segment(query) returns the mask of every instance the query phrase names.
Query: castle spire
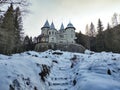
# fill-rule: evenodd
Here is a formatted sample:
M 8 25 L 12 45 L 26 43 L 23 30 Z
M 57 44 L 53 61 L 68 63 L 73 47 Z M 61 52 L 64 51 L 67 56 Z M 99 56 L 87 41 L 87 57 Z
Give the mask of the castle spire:
M 54 23 L 52 21 L 50 28 L 51 29 L 55 29 Z
M 47 19 L 43 27 L 45 28 L 49 28 L 50 26 L 48 21 Z
M 64 26 L 62 22 L 60 29 L 60 30 L 64 30 Z

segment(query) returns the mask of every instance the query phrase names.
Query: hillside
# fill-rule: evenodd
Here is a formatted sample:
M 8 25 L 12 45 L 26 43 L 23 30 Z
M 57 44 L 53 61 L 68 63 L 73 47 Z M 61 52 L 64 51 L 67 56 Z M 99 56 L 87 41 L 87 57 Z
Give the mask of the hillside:
M 49 50 L 41 53 L 30 51 L 18 54 L 14 54 L 10 56 L 0 55 L 0 90 L 120 90 L 120 54 L 110 53 L 112 52 L 106 53 L 107 52 L 96 53 L 86 50 L 84 54 L 78 53 L 65 52 L 57 50 L 55 51 Z

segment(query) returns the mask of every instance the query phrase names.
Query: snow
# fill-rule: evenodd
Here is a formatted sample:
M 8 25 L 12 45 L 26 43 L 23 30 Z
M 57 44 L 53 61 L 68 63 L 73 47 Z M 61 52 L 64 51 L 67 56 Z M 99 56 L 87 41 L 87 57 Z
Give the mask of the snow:
M 41 52 L 29 51 L 22 53 L 18 54 L 14 54 L 10 56 L 8 56 L 0 54 L 0 90 L 9 90 L 11 84 L 15 89 L 16 90 L 35 90 L 35 86 L 38 90 L 120 90 L 120 54 L 109 52 L 105 52 L 97 53 L 87 50 L 86 50 L 84 54 L 80 53 L 76 53 L 66 52 L 58 50 L 55 51 L 51 50 L 47 50 L 49 51 Z M 45 65 L 50 68 L 50 72 L 45 78 L 45 83 L 41 78 L 40 74 L 44 69 L 43 65 Z

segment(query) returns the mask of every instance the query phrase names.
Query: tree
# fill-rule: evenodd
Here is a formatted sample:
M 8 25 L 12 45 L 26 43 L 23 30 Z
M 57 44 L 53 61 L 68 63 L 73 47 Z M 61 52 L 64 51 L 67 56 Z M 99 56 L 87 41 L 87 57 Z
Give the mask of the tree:
M 15 4 L 16 7 L 20 7 L 21 8 L 21 12 L 26 12 L 24 13 L 28 12 L 27 8 L 25 8 L 31 4 L 27 1 L 29 0 L 0 0 L 0 4 L 1 10 L 0 8 L 0 13 L 6 12 L 5 8 L 3 7 L 6 6 L 10 6 L 8 5 L 13 4 L 13 7 Z
M 13 53 L 20 52 L 22 47 L 22 41 L 21 39 L 23 35 L 23 29 L 22 18 L 21 11 L 20 7 L 25 6 L 26 3 L 24 3 L 28 1 L 26 0 L 0 0 L 0 5 L 9 5 L 10 3 L 10 7 L 8 7 L 8 8 L 4 15 L 0 17 L 0 52 L 5 54 L 9 54 Z M 17 5 L 14 7 L 19 6 L 15 9 L 14 10 L 13 5 Z
M 76 38 L 77 36 L 76 43 L 83 45 L 85 48 L 90 49 L 90 41 L 89 36 L 85 35 L 80 32 L 78 33 L 76 33 Z
M 15 25 L 14 19 L 15 21 L 14 16 L 14 11 L 12 3 L 4 15 L 3 21 L 1 25 L 2 35 L 3 39 L 2 37 L 2 42 L 1 42 L 3 46 L 3 49 L 5 50 L 3 50 L 5 54 L 11 54 L 15 46 L 14 47 L 15 44 L 14 42 L 15 40 L 14 36 L 15 28 L 14 24 Z
M 86 28 L 86 35 L 87 35 L 91 37 L 95 37 L 96 35 L 96 34 L 94 25 L 91 21 L 90 28 L 87 23 Z
M 3 16 L 1 14 L 0 19 L 0 27 L 1 25 L 3 20 Z
M 118 17 L 117 13 L 114 13 L 112 19 L 112 25 L 113 27 L 118 25 Z
M 105 47 L 106 51 L 112 51 L 113 50 L 112 47 L 114 46 L 113 43 L 113 36 L 114 36 L 111 28 L 107 28 L 106 32 L 105 33 Z
M 24 6 L 28 6 L 29 5 L 28 0 L 0 0 L 0 5 L 10 4 L 12 4 L 10 3 L 19 5 Z
M 23 26 L 22 21 L 21 12 L 19 7 L 17 7 L 15 11 L 15 39 L 16 37 L 15 42 L 15 52 L 19 52 L 22 44 L 21 37 L 22 39 L 23 30 Z
M 29 38 L 27 35 L 24 39 L 23 45 L 24 47 L 24 51 L 33 50 L 34 50 L 35 45 L 32 40 L 32 37 Z
M 102 34 L 103 28 L 104 30 L 102 23 L 100 19 L 98 19 L 98 25 L 97 30 L 98 28 L 98 34 Z
M 89 27 L 87 23 L 85 30 L 85 34 L 89 36 Z
M 107 29 L 108 31 L 111 27 L 109 23 L 107 25 Z
M 96 34 L 94 25 L 91 21 L 90 30 L 90 36 L 95 37 Z
M 97 30 L 98 28 L 98 33 L 96 39 L 96 49 L 97 51 L 101 51 L 105 50 L 104 41 L 103 26 L 101 20 L 99 18 L 98 23 L 98 25 Z

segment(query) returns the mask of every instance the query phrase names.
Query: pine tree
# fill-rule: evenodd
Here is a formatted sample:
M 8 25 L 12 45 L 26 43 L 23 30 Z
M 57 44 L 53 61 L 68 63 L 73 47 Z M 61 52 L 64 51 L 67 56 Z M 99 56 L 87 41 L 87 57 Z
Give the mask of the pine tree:
M 16 37 L 15 42 L 15 46 L 16 44 L 15 48 L 15 52 L 19 52 L 21 47 L 22 41 L 21 40 L 23 32 L 23 26 L 22 21 L 21 12 L 18 6 L 15 11 L 15 39 Z
M 109 30 L 111 28 L 109 22 L 107 25 L 107 30 Z
M 103 28 L 103 26 L 101 20 L 99 18 L 98 23 L 98 25 L 97 30 L 98 28 L 98 33 L 96 39 L 96 49 L 97 51 L 101 51 L 105 50 L 104 41 Z
M 0 19 L 0 27 L 1 25 L 3 20 L 3 16 L 1 14 Z
M 30 40 L 29 36 L 25 36 L 23 44 L 24 47 L 24 51 L 26 51 L 30 50 Z
M 15 41 L 14 35 L 15 29 L 15 25 L 14 27 L 15 24 L 14 19 L 15 21 L 14 16 L 14 11 L 12 3 L 4 15 L 3 21 L 1 25 L 2 30 L 2 34 L 3 38 L 2 38 L 3 52 L 5 54 L 11 54 L 12 53 L 15 46 L 14 40 Z
M 111 51 L 113 46 L 114 46 L 113 43 L 113 33 L 111 28 L 110 30 L 109 26 L 106 31 L 105 38 L 105 47 L 107 51 Z
M 2 31 L 3 31 L 1 27 L 2 22 L 3 20 L 3 16 L 0 16 L 0 53 L 4 52 L 3 51 L 3 44 L 2 46 L 3 42 L 3 38 L 2 40 L 3 36 L 2 33 L 3 35 Z

